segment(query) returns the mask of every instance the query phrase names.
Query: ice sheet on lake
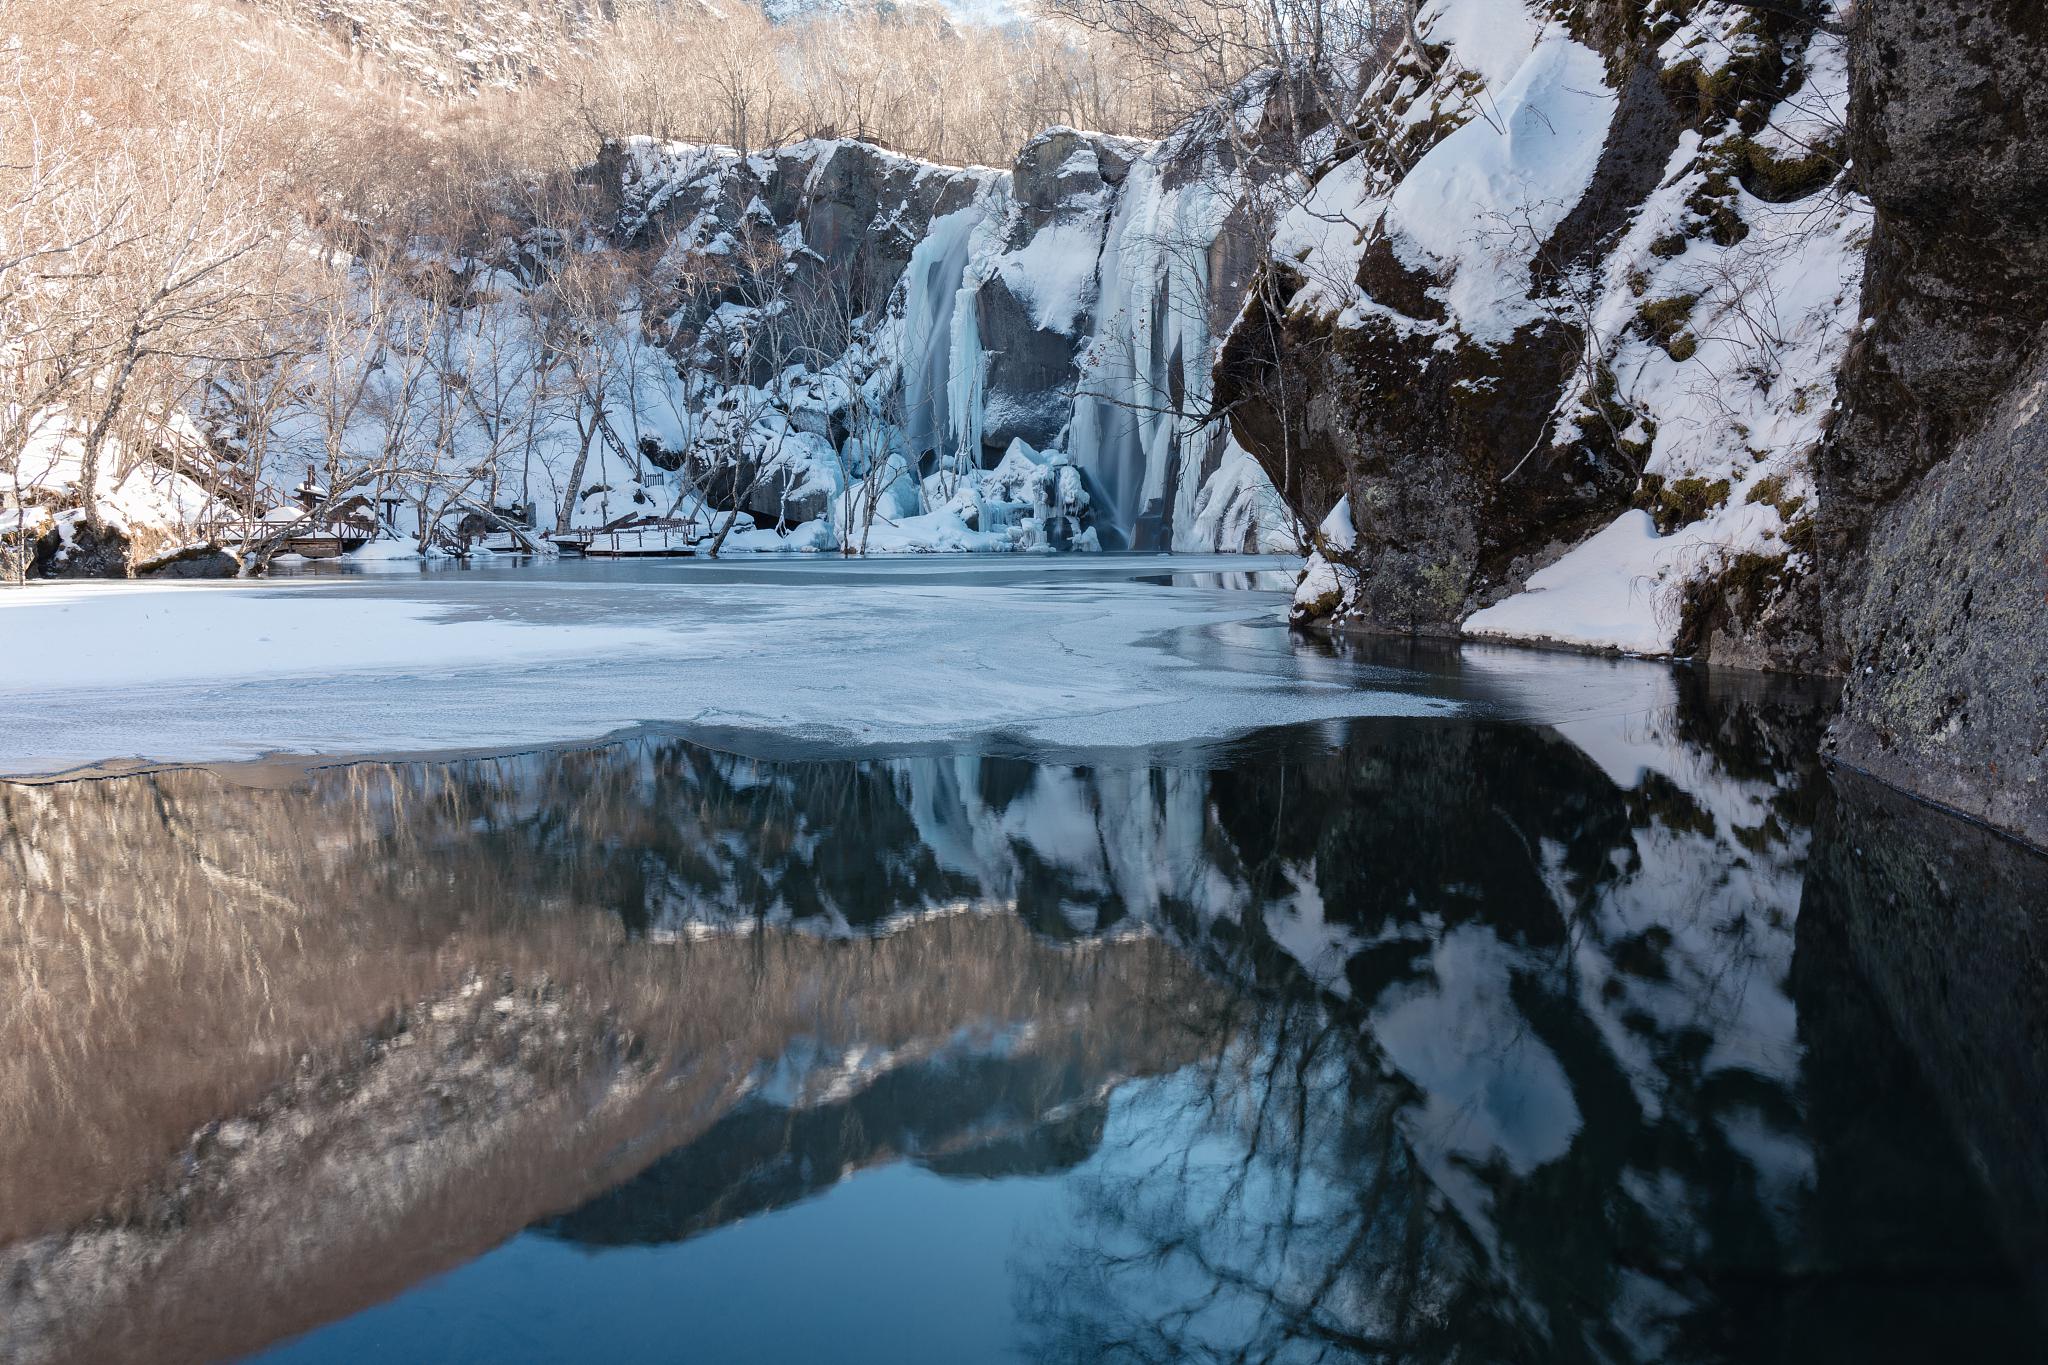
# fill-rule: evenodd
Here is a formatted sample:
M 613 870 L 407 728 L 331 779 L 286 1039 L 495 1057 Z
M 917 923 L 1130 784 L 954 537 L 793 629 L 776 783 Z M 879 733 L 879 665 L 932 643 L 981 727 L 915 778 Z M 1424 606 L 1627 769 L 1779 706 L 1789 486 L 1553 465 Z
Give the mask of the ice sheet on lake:
M 908 745 L 1009 730 L 1049 745 L 1118 748 L 1223 737 L 1266 725 L 1344 716 L 1449 713 L 1457 701 L 1363 680 L 1360 671 L 1295 649 L 1277 623 L 1277 594 L 1179 589 L 1134 581 L 1144 575 L 1271 567 L 1236 556 L 1211 560 L 1182 556 L 1161 560 L 949 562 L 848 566 L 825 560 L 739 568 L 703 565 L 608 571 L 601 567 L 261 583 L 73 585 L 0 594 L 0 773 L 43 774 L 110 760 L 210 761 L 283 753 L 393 753 L 582 740 L 643 723 L 761 731 L 874 745 Z

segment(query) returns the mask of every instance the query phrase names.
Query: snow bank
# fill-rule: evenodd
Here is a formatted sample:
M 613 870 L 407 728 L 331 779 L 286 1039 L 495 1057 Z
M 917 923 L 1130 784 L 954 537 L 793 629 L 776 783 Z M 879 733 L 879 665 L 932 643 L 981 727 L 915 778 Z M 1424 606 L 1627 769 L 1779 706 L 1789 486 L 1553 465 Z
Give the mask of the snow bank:
M 408 563 L 420 561 L 421 555 L 412 543 L 393 539 L 375 539 L 342 557 L 347 562 L 362 564 L 393 563 Z
M 1543 642 L 1652 655 L 1670 654 L 1679 625 L 1681 587 L 1751 547 L 1765 546 L 1782 522 L 1774 507 L 1742 502 L 1723 515 L 1693 523 L 1668 536 L 1659 535 L 1649 514 L 1634 508 L 1530 578 L 1524 591 L 1469 616 L 1462 630 L 1471 638 Z
M 141 458 L 116 437 L 104 441 L 96 479 L 95 499 L 101 520 L 137 540 L 143 552 L 194 542 L 202 526 L 225 511 L 200 484 L 184 473 L 153 460 Z M 83 432 L 67 411 L 49 412 L 26 441 L 16 468 L 0 484 L 0 524 L 29 528 L 51 525 L 52 509 L 78 502 L 84 455 Z M 186 414 L 173 412 L 160 433 L 165 449 L 203 450 L 202 436 Z
M 1633 509 L 1556 562 L 1532 576 L 1523 592 L 1470 616 L 1463 629 L 1471 637 L 1546 641 L 1643 653 L 1668 651 L 1672 627 L 1659 619 L 1662 590 L 1672 570 L 1672 545 L 1659 535 L 1650 516 Z
M 1600 56 L 1563 33 L 1550 33 L 1537 44 L 1487 107 L 1425 154 L 1395 189 L 1385 220 L 1398 258 L 1409 268 L 1452 275 L 1440 296 L 1467 336 L 1483 343 L 1505 342 L 1519 326 L 1542 315 L 1529 297 L 1529 261 L 1583 196 L 1595 170 L 1616 105 Z M 1506 49 L 1490 42 L 1480 48 L 1483 61 L 1500 62 Z
M 1536 46 L 1541 31 L 1523 0 L 1427 0 L 1417 13 L 1417 28 L 1428 35 L 1430 43 L 1447 46 L 1457 63 L 1480 76 L 1489 91 L 1500 91 L 1516 78 L 1531 50 Z
M 1368 422 L 1338 408 L 1330 435 L 1375 443 L 1374 469 L 1452 458 L 1482 486 L 1506 476 L 1610 515 L 1638 506 L 1531 580 L 1525 593 L 1471 614 L 1466 634 L 1662 654 L 1675 648 L 1683 602 L 1729 598 L 1737 626 L 1709 643 L 1747 659 L 1795 655 L 1811 634 L 1800 621 L 1816 497 L 1812 463 L 1856 320 L 1873 213 L 1841 166 L 1850 74 L 1841 37 L 1816 31 L 1774 36 L 1746 10 L 1717 0 L 1679 7 L 1659 19 L 1663 68 L 1717 94 L 1674 123 L 1652 110 L 1609 149 L 1620 104 L 1601 55 L 1575 37 L 1568 21 L 1585 11 L 1526 0 L 1425 0 L 1416 16 L 1425 51 L 1400 56 L 1362 100 L 1359 150 L 1327 171 L 1279 227 L 1275 249 L 1300 263 L 1306 282 L 1289 307 L 1304 323 L 1360 334 L 1377 373 L 1345 377 L 1387 409 Z M 1294 603 L 1297 617 L 1340 620 L 1389 610 L 1370 575 L 1389 555 L 1420 554 L 1444 580 L 1440 611 L 1448 623 L 1496 590 L 1457 549 L 1465 530 L 1536 552 L 1545 528 L 1505 521 L 1479 497 L 1445 503 L 1419 487 L 1407 504 L 1376 511 L 1371 544 L 1328 544 L 1310 563 Z M 1438 410 L 1409 401 L 1446 380 L 1461 394 L 1550 389 L 1542 430 L 1495 438 L 1484 425 L 1447 438 Z M 1661 173 L 1626 174 L 1633 202 L 1604 205 L 1600 232 L 1558 234 L 1582 204 L 1605 150 L 1622 162 L 1654 145 Z M 1387 283 L 1383 248 L 1428 298 Z M 1571 258 L 1538 262 L 1546 242 Z

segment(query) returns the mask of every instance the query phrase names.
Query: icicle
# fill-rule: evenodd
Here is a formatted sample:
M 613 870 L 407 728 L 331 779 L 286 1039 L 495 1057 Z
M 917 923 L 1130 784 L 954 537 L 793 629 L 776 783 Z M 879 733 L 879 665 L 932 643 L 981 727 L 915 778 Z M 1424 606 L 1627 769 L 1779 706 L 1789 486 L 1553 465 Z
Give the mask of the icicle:
M 1102 261 L 1098 329 L 1089 370 L 1077 396 L 1068 449 L 1075 462 L 1106 493 L 1107 505 L 1097 509 L 1099 523 L 1127 541 L 1146 515 L 1165 509 L 1169 475 L 1177 476 L 1172 524 L 1151 528 L 1161 546 L 1177 546 L 1192 529 L 1205 435 L 1184 432 L 1184 421 L 1172 412 L 1177 388 L 1184 410 L 1198 410 L 1206 404 L 1214 338 L 1209 326 L 1209 249 L 1222 225 L 1225 203 L 1199 182 L 1170 189 L 1162 185 L 1156 164 L 1143 160 L 1132 169 L 1110 227 Z M 1184 442 L 1189 446 L 1175 474 L 1174 461 Z
M 983 433 L 983 403 L 987 361 L 979 336 L 977 299 L 979 284 L 965 284 L 957 291 L 951 312 L 951 344 L 948 365 L 947 406 L 954 451 L 961 470 L 979 468 Z
M 955 306 L 969 257 L 972 235 L 984 216 L 976 207 L 935 218 L 914 250 L 908 268 L 902 367 L 906 433 L 913 453 L 940 449 L 954 428 L 948 400 Z

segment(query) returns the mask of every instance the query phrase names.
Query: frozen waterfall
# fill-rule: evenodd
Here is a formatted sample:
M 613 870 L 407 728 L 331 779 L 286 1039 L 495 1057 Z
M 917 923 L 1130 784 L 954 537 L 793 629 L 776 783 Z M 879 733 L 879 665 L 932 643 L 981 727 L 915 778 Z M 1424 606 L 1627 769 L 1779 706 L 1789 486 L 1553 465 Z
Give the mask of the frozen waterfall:
M 1061 443 L 1087 484 L 1104 544 L 1157 549 L 1282 548 L 1289 520 L 1269 481 L 1219 424 L 1194 426 L 1180 414 L 1207 410 L 1211 396 L 1213 265 L 1232 201 L 1200 177 L 1169 185 L 1163 151 L 1137 159 L 1120 185 L 1096 265 L 1092 328 L 1072 339 L 1076 364 L 1070 413 Z M 1006 392 L 990 377 L 988 341 L 981 332 L 982 283 L 1003 274 L 1029 298 L 1072 290 L 1073 260 L 1058 261 L 1062 278 L 1035 289 L 1032 267 L 1050 268 L 1031 247 L 1055 227 L 1039 226 L 1022 245 L 1005 252 L 1003 240 L 1018 241 L 1020 224 L 1006 176 L 967 208 L 936 218 L 911 255 L 903 297 L 902 384 L 909 447 L 948 462 L 958 453 L 986 466 L 995 453 L 982 447 L 989 406 L 1032 397 Z
M 951 357 L 956 341 L 955 313 L 968 263 L 974 232 L 984 219 L 983 209 L 977 205 L 935 218 L 913 251 L 906 273 L 901 369 L 906 433 L 912 451 L 941 450 L 958 426 L 952 412 Z M 973 395 L 976 402 L 981 398 L 977 386 Z

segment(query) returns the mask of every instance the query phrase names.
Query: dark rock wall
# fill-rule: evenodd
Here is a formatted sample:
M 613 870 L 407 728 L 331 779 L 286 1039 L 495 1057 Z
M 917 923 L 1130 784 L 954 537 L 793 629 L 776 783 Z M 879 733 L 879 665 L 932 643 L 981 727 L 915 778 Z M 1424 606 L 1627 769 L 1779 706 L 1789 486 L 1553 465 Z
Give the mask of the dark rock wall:
M 1841 964 L 1846 960 L 1869 985 L 1871 997 L 1926 1078 L 1941 1119 L 1997 1196 L 1993 1217 L 2008 1259 L 2028 1277 L 2038 1301 L 2048 1303 L 2048 1127 L 2040 1122 L 2044 1087 L 2048 1087 L 2048 860 L 1981 827 L 1934 817 L 1900 795 L 1855 774 L 1837 773 L 1815 829 L 1812 859 L 1797 923 L 1799 950 L 1794 973 L 1812 972 L 1814 989 L 1795 979 L 1805 1041 L 1818 1051 L 1830 1045 L 1814 1034 L 1842 1004 Z M 1892 1203 L 1865 1187 L 1824 1195 L 1883 1214 Z M 1880 1031 L 1864 1026 L 1850 1036 L 1865 1055 L 1883 1055 L 1872 1043 Z M 1938 1177 L 1939 1165 L 1915 1162 L 1900 1172 L 1918 1182 Z M 1954 1359 L 1993 1358 L 1958 1349 Z M 1859 1123 L 1873 1110 L 1866 1099 Z
M 656 251 L 668 250 L 679 233 L 698 222 L 741 238 L 776 238 L 789 245 L 783 230 L 796 226 L 805 252 L 790 255 L 806 290 L 838 289 L 855 313 L 879 316 L 934 219 L 967 206 L 989 173 L 936 167 L 864 141 L 806 142 L 750 157 L 705 158 L 680 184 L 636 181 L 623 148 L 608 146 L 591 171 L 601 185 L 624 185 L 620 235 L 623 245 Z M 675 301 L 670 320 L 685 332 L 699 327 L 721 302 L 751 302 L 768 294 L 760 284 L 739 278 L 724 296 L 697 291 Z
M 1653 0 L 1563 5 L 1573 32 L 1604 55 L 1620 102 L 1589 191 L 1531 264 L 1531 299 L 1543 299 L 1555 279 L 1599 263 L 1618 226 L 1641 212 L 1683 130 L 1699 130 L 1713 174 L 1668 250 L 1681 254 L 1694 227 L 1725 247 L 1746 234 L 1733 186 L 1774 205 L 1817 192 L 1860 190 L 1874 206 L 1858 332 L 1839 375 L 1837 409 L 1811 462 L 1816 512 L 1783 503 L 1784 537 L 1776 553 L 1735 555 L 1716 575 L 1685 584 L 1673 653 L 1723 665 L 1846 675 L 1845 707 L 1829 743 L 1839 762 L 2048 845 L 2048 296 L 2048 7 L 2037 0 L 1862 0 L 1850 10 L 1852 86 L 1846 141 L 1804 160 L 1757 160 L 1764 112 L 1802 89 L 1797 51 L 1826 7 L 1755 6 L 1741 23 L 1763 39 L 1744 60 L 1711 72 L 1675 58 L 1664 39 L 1675 12 Z M 1342 499 L 1358 535 L 1355 548 L 1317 547 L 1347 570 L 1344 590 L 1316 601 L 1349 628 L 1446 635 L 1629 503 L 1659 507 L 1608 376 L 1563 438 L 1549 419 L 1582 348 L 1570 309 L 1556 309 L 1503 344 L 1483 347 L 1446 328 L 1436 281 L 1405 270 L 1382 242 L 1362 252 L 1356 286 L 1373 307 L 1343 323 L 1292 307 L 1291 263 L 1273 264 L 1220 356 L 1216 384 L 1236 431 L 1299 513 L 1315 523 Z M 1404 113 L 1396 96 L 1389 123 L 1356 129 L 1384 190 L 1448 130 Z M 1409 52 L 1397 58 L 1388 90 L 1445 85 Z
M 1864 289 L 1865 330 L 1844 369 L 1840 413 L 1819 456 L 1823 615 L 1834 660 L 1848 675 L 1843 715 L 1829 738 L 1834 756 L 1889 782 L 2048 844 L 2048 416 L 2048 15 L 2038 0 L 1863 0 L 1857 10 L 1851 140 L 1856 171 L 1878 214 Z

